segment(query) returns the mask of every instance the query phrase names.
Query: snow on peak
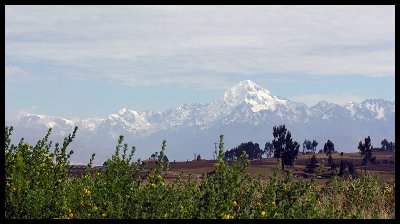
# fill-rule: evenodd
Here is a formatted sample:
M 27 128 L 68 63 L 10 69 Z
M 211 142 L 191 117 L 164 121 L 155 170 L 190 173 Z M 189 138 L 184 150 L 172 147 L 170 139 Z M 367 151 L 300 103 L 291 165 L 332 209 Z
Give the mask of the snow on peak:
M 356 113 L 356 108 L 358 105 L 358 104 L 352 101 L 349 102 L 344 105 L 345 109 L 349 110 L 352 116 L 354 116 Z
M 119 115 L 123 115 L 129 111 L 132 111 L 130 109 L 123 107 L 125 108 L 123 108 L 116 113 Z
M 386 107 L 390 104 L 381 99 L 368 99 L 364 101 L 360 104 L 376 115 L 375 118 L 378 119 L 385 119 L 385 107 Z
M 255 83 L 250 80 L 245 80 L 240 82 L 236 85 L 229 89 L 224 93 L 224 101 L 232 107 L 234 107 L 242 103 L 250 105 L 253 112 L 257 112 L 263 110 L 276 110 L 276 105 L 281 104 L 287 105 L 287 100 L 284 100 L 272 95 L 268 90 L 261 87 Z
M 141 129 L 146 129 L 150 127 L 151 125 L 147 118 L 148 113 L 144 112 L 139 112 L 126 108 L 122 108 L 122 109 L 117 112 L 117 113 L 109 115 L 107 121 L 108 122 L 112 125 L 122 125 L 123 128 L 129 131 L 133 131 Z
M 329 107 L 333 104 L 326 101 L 320 101 L 314 106 L 323 107 Z
M 45 115 L 41 115 L 35 114 L 25 113 L 21 119 L 21 120 L 25 122 L 27 126 L 32 126 L 43 125 L 47 128 L 64 127 L 70 127 L 75 125 L 75 122 L 71 120 L 65 119 L 60 117 Z

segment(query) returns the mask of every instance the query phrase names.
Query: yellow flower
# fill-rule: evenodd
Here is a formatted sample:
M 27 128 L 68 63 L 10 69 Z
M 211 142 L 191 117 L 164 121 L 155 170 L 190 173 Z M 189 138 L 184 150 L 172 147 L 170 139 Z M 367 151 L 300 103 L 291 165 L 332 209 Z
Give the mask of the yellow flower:
M 232 219 L 235 217 L 232 215 L 227 214 L 223 216 L 223 219 Z
M 321 205 L 321 202 L 319 200 L 317 201 L 318 205 Z
M 154 183 L 152 183 L 151 186 L 152 188 L 156 188 L 158 186 Z
M 184 207 L 181 205 L 179 206 L 182 211 Z
M 235 207 L 237 206 L 237 202 L 235 201 L 234 200 L 232 204 L 234 208 Z
M 69 213 L 68 217 L 69 215 L 69 218 L 73 218 L 73 213 Z
M 10 187 L 10 183 L 8 181 L 6 184 L 7 187 Z
M 260 207 L 262 206 L 262 203 L 261 202 L 257 202 L 256 205 Z
M 82 200 L 80 200 L 80 205 L 83 206 L 84 206 L 84 201 Z
M 54 169 L 54 165 L 51 165 L 51 169 Z
M 56 181 L 59 183 L 63 182 L 59 179 Z
M 102 216 L 104 218 L 108 215 L 105 213 L 103 213 Z
M 12 189 L 15 193 L 16 189 L 14 186 Z
M 275 201 L 272 201 L 271 203 L 274 207 L 276 205 Z
M 157 175 L 157 177 L 159 180 L 163 180 L 162 179 L 161 175 Z
M 266 215 L 266 211 L 262 211 L 261 214 L 262 217 L 265 217 Z
M 84 189 L 84 194 L 88 196 L 92 195 L 91 194 L 90 190 L 89 190 L 85 188 Z
M 53 158 L 49 156 L 48 159 L 48 160 L 52 160 Z
M 97 211 L 98 209 L 97 205 L 96 207 L 95 205 L 93 208 L 94 211 Z
M 168 214 L 164 214 L 164 218 L 168 218 Z

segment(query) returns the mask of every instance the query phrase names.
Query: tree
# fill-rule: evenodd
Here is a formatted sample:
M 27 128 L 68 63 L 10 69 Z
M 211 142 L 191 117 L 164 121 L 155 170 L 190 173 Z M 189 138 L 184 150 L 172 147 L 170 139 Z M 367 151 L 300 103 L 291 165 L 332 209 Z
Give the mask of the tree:
M 313 142 L 311 144 L 313 152 L 314 154 L 316 152 L 316 148 L 318 144 L 319 143 L 315 140 L 313 140 Z
M 151 154 L 151 158 L 154 159 L 156 159 L 158 156 L 158 152 L 154 152 L 156 153 Z
M 382 145 L 381 150 L 384 151 L 395 151 L 395 143 L 393 142 L 389 142 L 387 141 L 389 140 L 385 139 L 381 141 L 381 147 Z
M 318 160 L 315 155 L 313 155 L 310 160 L 310 164 L 314 164 L 314 165 L 318 164 L 319 161 Z
M 279 126 L 274 126 L 273 129 L 273 134 L 274 138 L 272 141 L 273 146 L 274 150 L 274 157 L 278 159 L 281 158 L 282 160 L 282 170 L 284 170 L 284 166 L 287 165 L 293 165 L 294 161 L 297 157 L 300 145 L 295 141 L 293 142 L 290 131 L 286 129 L 285 125 L 281 125 Z
M 196 160 L 197 158 L 197 162 L 198 161 L 202 160 L 201 159 L 200 153 L 199 156 L 198 154 Z
M 303 154 L 305 154 L 305 149 L 307 145 L 308 141 L 307 143 L 307 140 L 304 140 L 303 145 Z
M 168 163 L 169 161 L 168 157 L 165 155 L 164 155 L 162 160 L 164 163 Z
M 156 153 L 151 154 L 150 158 L 154 160 L 155 160 L 160 156 L 162 155 L 160 154 L 159 156 L 159 153 L 158 152 L 154 152 Z M 168 163 L 169 161 L 168 157 L 167 156 L 163 154 L 162 156 L 162 160 L 164 163 Z
M 266 142 L 264 150 L 264 154 L 266 154 L 267 158 L 269 158 L 273 156 L 274 151 L 273 144 L 270 142 Z
M 315 155 L 313 155 L 310 160 L 306 167 L 307 169 L 308 167 L 308 172 L 312 173 L 313 172 L 315 171 L 316 166 L 319 162 Z
M 325 154 L 329 155 L 334 153 L 335 151 L 334 145 L 333 142 L 328 139 L 328 140 L 325 144 L 323 150 Z
M 347 164 L 342 160 L 341 159 L 339 174 L 339 176 L 343 176 L 345 173 L 345 169 L 347 168 Z
M 316 140 L 310 141 L 312 140 L 305 140 L 303 143 L 303 153 L 308 152 L 310 152 L 315 153 L 317 145 L 318 145 L 318 142 Z
M 395 151 L 395 142 L 390 142 L 389 145 L 390 151 Z
M 375 159 L 376 158 L 372 158 L 372 148 L 373 148 L 371 144 L 371 139 L 369 135 L 368 137 L 364 139 L 364 143 L 363 144 L 361 140 L 359 143 L 358 149 L 360 150 L 361 155 L 364 155 L 363 160 L 365 171 L 366 174 L 366 166 L 368 161 L 374 161 Z
M 353 163 L 353 161 L 348 162 L 346 161 L 349 173 L 354 178 L 356 174 L 356 169 Z
M 259 144 L 257 143 L 254 144 L 253 142 L 248 142 L 246 143 L 242 143 L 238 146 L 230 150 L 226 151 L 224 156 L 225 160 L 233 160 L 234 157 L 238 158 L 241 156 L 242 152 L 244 152 L 248 155 L 250 160 L 252 160 L 262 158 L 262 154 L 265 152 L 259 148 Z
M 335 169 L 333 168 L 336 167 L 336 164 L 334 164 L 334 160 L 331 154 L 329 154 L 328 159 L 328 165 L 331 166 L 331 169 Z
M 384 151 L 390 151 L 388 149 L 389 141 L 388 143 L 387 139 L 385 139 L 381 141 L 381 147 L 382 145 L 381 150 Z

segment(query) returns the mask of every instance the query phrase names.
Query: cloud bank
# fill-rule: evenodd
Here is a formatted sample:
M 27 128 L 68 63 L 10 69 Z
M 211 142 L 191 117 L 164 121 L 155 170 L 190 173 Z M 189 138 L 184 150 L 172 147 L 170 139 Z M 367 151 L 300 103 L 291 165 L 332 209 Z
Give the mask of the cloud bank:
M 60 75 L 74 79 L 96 79 L 113 83 L 132 85 L 178 85 L 190 88 L 223 89 L 234 83 L 229 76 L 233 73 L 249 76 L 268 74 L 277 77 L 281 74 L 324 75 L 336 75 L 395 76 L 395 6 L 390 6 L 5 6 L 5 42 L 6 74 L 12 74 L 10 63 L 18 64 L 24 69 L 24 65 L 43 64 L 47 72 L 41 72 L 39 76 L 53 76 Z

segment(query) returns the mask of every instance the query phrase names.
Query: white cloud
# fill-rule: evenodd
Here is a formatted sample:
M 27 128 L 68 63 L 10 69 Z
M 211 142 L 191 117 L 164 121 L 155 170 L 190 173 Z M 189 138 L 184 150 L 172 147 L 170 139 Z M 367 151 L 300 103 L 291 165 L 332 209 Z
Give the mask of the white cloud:
M 5 6 L 5 53 L 6 57 L 29 63 L 46 63 L 55 67 L 59 66 L 68 67 L 77 71 L 82 70 L 82 76 L 100 79 L 112 80 L 130 85 L 175 83 L 181 85 L 204 88 L 214 88 L 211 83 L 215 83 L 219 86 L 229 79 L 229 73 L 238 73 L 246 75 L 257 73 L 298 73 L 318 75 L 336 75 L 357 74 L 371 76 L 394 76 L 395 42 L 395 20 L 394 6 L 123 6 Z M 80 77 L 75 71 L 71 78 Z M 215 78 L 214 74 L 220 74 L 219 78 Z

